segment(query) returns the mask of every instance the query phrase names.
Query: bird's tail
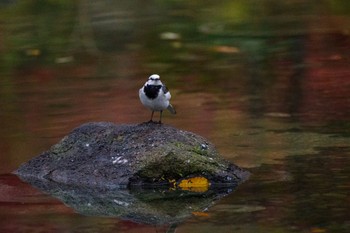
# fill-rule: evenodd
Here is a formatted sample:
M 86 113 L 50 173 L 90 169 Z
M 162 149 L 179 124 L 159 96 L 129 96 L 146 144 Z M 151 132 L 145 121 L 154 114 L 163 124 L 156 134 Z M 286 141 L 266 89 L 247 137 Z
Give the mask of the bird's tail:
M 174 107 L 170 104 L 168 104 L 170 105 L 166 108 L 171 112 L 169 113 L 176 114 L 176 111 Z

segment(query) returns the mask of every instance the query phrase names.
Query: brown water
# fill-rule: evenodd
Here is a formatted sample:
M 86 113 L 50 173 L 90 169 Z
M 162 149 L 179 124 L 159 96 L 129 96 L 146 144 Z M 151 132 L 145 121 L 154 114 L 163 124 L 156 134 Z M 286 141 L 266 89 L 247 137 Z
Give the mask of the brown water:
M 152 73 L 159 73 L 172 93 L 172 102 L 179 113 L 175 116 L 165 113 L 163 121 L 176 127 L 197 133 L 211 140 L 225 158 L 252 171 L 251 179 L 205 212 L 196 213 L 176 227 L 176 232 L 350 232 L 349 206 L 350 170 L 350 6 L 344 1 L 253 1 L 222 1 L 217 3 L 190 1 L 170 1 L 166 3 L 137 1 L 99 1 L 61 2 L 29 1 L 25 3 L 0 3 L 0 58 L 1 62 L 0 97 L 0 191 L 0 232 L 166 232 L 167 226 L 140 224 L 116 218 L 90 217 L 79 214 L 56 199 L 33 188 L 9 174 L 22 163 L 46 150 L 77 126 L 90 121 L 109 121 L 117 123 L 137 123 L 149 120 L 150 112 L 141 105 L 138 98 L 138 90 Z

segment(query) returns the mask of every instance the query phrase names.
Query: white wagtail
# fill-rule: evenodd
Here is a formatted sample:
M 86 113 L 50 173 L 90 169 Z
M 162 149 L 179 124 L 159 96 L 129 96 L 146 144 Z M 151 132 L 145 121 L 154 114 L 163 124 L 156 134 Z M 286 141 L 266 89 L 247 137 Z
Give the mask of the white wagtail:
M 155 111 L 159 111 L 160 113 L 160 118 L 159 123 L 161 123 L 162 117 L 162 113 L 164 109 L 168 109 L 172 114 L 176 114 L 176 112 L 174 108 L 170 103 L 169 101 L 171 97 L 171 95 L 169 91 L 166 87 L 161 81 L 159 75 L 155 74 L 154 74 L 149 77 L 147 81 L 144 85 L 139 91 L 139 96 L 140 100 L 143 105 L 151 110 L 152 110 L 151 118 L 150 122 L 154 121 L 153 120 L 153 115 Z

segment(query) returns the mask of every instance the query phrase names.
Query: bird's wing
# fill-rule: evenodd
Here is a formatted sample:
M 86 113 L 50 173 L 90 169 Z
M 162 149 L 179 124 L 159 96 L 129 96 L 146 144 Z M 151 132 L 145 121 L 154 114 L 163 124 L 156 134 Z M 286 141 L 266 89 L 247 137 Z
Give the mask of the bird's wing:
M 164 94 L 165 95 L 167 100 L 170 100 L 171 96 L 170 92 L 169 91 L 165 85 L 163 85 L 162 88 L 162 90 Z
M 141 99 L 141 96 L 143 92 L 144 87 L 143 87 L 139 89 L 139 96 Z
M 169 92 L 168 88 L 164 85 L 163 84 L 162 89 L 163 93 L 165 94 Z

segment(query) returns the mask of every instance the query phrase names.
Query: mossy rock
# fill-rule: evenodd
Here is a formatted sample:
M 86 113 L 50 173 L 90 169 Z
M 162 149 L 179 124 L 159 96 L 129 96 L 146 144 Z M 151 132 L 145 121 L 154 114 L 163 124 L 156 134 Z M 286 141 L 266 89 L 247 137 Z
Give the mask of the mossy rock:
M 120 188 L 136 186 L 157 186 L 161 185 L 176 187 L 181 181 L 195 177 L 201 177 L 208 180 L 208 186 L 212 187 L 219 186 L 236 186 L 248 178 L 250 173 L 221 158 L 213 145 L 204 138 L 193 133 L 177 129 L 168 125 L 153 123 L 144 123 L 136 125 L 119 125 L 103 122 L 85 124 L 75 129 L 49 150 L 20 166 L 15 172 L 19 177 L 53 181 L 65 184 L 81 186 L 112 188 Z

